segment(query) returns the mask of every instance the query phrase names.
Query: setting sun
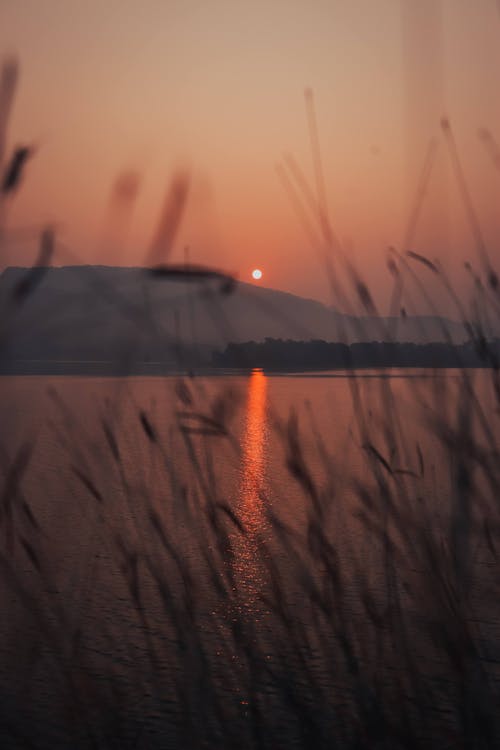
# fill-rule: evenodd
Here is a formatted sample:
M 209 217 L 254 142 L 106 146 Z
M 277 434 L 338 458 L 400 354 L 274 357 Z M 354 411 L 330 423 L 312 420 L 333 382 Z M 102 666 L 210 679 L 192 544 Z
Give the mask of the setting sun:
M 254 280 L 260 280 L 262 277 L 262 271 L 259 269 L 254 269 L 252 272 L 252 276 Z

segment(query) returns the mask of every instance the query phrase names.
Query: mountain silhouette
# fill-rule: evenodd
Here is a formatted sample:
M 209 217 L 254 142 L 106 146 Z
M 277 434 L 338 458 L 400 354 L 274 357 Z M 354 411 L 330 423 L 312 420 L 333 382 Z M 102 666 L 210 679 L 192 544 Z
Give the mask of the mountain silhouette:
M 432 316 L 389 318 L 345 315 L 317 301 L 268 288 L 236 281 L 231 290 L 216 278 L 186 281 L 180 273 L 173 277 L 151 273 L 148 269 L 98 266 L 67 266 L 42 269 L 8 268 L 0 275 L 0 303 L 2 307 L 3 327 L 1 338 L 3 368 L 16 369 L 13 363 L 22 361 L 53 362 L 119 362 L 123 365 L 141 362 L 161 362 L 173 366 L 210 363 L 212 350 L 222 350 L 229 342 L 262 341 L 267 338 L 300 340 L 319 339 L 329 342 L 395 341 L 417 343 L 449 341 L 458 344 L 468 339 L 463 326 L 456 322 Z

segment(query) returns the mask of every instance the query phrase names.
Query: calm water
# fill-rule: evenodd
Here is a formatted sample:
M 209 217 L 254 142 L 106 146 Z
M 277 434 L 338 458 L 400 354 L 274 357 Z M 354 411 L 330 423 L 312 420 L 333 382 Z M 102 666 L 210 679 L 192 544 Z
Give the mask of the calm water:
M 304 628 L 312 668 L 320 681 L 325 662 L 320 631 L 303 589 L 327 586 L 328 562 L 310 562 L 315 539 L 311 519 L 319 520 L 338 557 L 347 587 L 343 605 L 349 618 L 360 616 L 355 583 L 363 575 L 374 592 L 386 590 L 379 537 L 360 517 L 360 487 L 372 487 L 378 472 L 400 483 L 409 508 L 426 498 L 428 517 L 437 529 L 448 512 L 453 459 L 437 426 L 455 426 L 465 397 L 457 371 L 365 373 L 355 380 L 337 373 L 267 376 L 258 370 L 249 375 L 178 379 L 142 378 L 18 377 L 1 379 L 2 466 L 11 494 L 3 515 L 6 564 L 2 589 L 1 674 L 6 703 L 48 734 L 47 746 L 57 741 L 64 679 L 80 694 L 82 686 L 105 703 L 111 697 L 104 687 L 112 677 L 131 713 L 146 711 L 152 726 L 166 711 L 158 706 L 151 680 L 151 661 L 156 665 L 159 692 L 168 703 L 167 715 L 177 716 L 180 686 L 185 684 L 187 658 L 193 690 L 202 678 L 198 658 L 185 656 L 202 643 L 210 679 L 242 707 L 248 705 L 246 664 L 238 649 L 234 623 L 244 621 L 264 657 L 272 659 L 284 624 L 273 608 L 277 587 L 294 622 Z M 470 398 L 477 400 L 495 437 L 498 418 L 488 372 L 470 372 Z M 469 426 L 480 444 L 488 443 L 476 417 Z M 76 674 L 65 671 L 74 661 L 78 653 Z
M 437 463 L 440 467 L 439 482 L 446 484 L 446 473 L 435 441 L 431 446 L 426 420 L 434 409 L 455 411 L 459 376 L 452 371 L 432 377 L 427 373 L 388 373 L 382 378 L 370 372 L 355 380 L 332 373 L 270 377 L 258 372 L 243 376 L 200 378 L 189 380 L 150 378 L 125 379 L 65 377 L 26 377 L 2 378 L 3 462 L 7 467 L 24 448 L 31 453 L 22 480 L 23 495 L 51 540 L 51 552 L 80 563 L 89 545 L 96 546 L 94 500 L 87 481 L 98 490 L 103 506 L 104 522 L 126 524 L 128 533 L 136 534 L 146 498 L 167 522 L 176 524 L 176 534 L 187 536 L 185 542 L 189 550 L 191 529 L 186 526 L 185 507 L 203 505 L 208 497 L 229 507 L 246 526 L 249 538 L 269 534 L 268 511 L 272 511 L 285 521 L 300 530 L 311 507 L 303 485 L 293 477 L 287 462 L 295 424 L 302 457 L 319 491 L 337 496 L 331 508 L 336 524 L 345 522 L 351 512 L 350 482 L 365 477 L 368 454 L 365 444 L 369 441 L 388 461 L 395 446 L 388 445 L 384 432 L 389 426 L 400 440 L 399 468 L 417 471 L 416 443 L 427 456 L 429 477 Z M 251 574 L 251 549 L 242 549 L 238 575 L 249 585 Z M 487 373 L 474 373 L 484 403 L 489 399 Z M 149 441 L 140 420 L 144 413 L 157 435 L 157 443 Z M 223 422 L 228 434 L 218 435 L 210 419 Z M 59 574 L 71 576 L 73 565 L 65 566 Z

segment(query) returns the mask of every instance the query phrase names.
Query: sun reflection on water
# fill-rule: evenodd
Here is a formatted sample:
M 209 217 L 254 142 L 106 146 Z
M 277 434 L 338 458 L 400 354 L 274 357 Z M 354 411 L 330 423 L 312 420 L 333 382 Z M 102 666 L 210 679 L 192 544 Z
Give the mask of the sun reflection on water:
M 268 435 L 267 422 L 267 378 L 261 370 L 253 370 L 249 378 L 245 425 L 242 440 L 242 458 L 240 480 L 238 490 L 236 512 L 245 530 L 245 534 L 238 534 L 234 541 L 233 554 L 233 569 L 241 605 L 251 611 L 257 612 L 257 602 L 264 577 L 264 572 L 259 553 L 259 546 L 267 527 L 265 488 L 266 448 Z

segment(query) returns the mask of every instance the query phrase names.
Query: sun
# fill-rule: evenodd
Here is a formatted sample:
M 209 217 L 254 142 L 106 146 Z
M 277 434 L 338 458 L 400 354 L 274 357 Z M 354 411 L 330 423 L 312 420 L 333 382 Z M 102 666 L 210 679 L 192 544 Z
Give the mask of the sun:
M 252 276 L 254 280 L 260 280 L 262 277 L 262 271 L 259 269 L 257 268 L 252 271 Z

